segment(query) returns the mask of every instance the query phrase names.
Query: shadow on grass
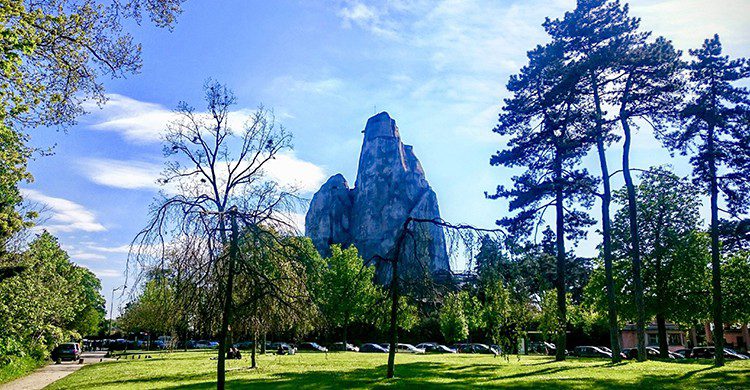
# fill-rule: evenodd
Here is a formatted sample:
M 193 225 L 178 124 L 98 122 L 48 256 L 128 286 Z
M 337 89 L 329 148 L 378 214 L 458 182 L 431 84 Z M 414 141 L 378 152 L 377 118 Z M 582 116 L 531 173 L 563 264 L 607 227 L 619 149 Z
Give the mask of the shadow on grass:
M 457 389 L 480 387 L 489 388 L 556 389 L 590 388 L 597 389 L 652 388 L 669 389 L 696 388 L 750 388 L 750 378 L 745 367 L 708 372 L 713 367 L 699 367 L 681 376 L 666 374 L 661 375 L 645 372 L 635 377 L 624 375 L 599 375 L 595 378 L 580 371 L 582 367 L 568 366 L 550 366 L 526 371 L 507 373 L 509 367 L 503 365 L 481 364 L 456 368 L 442 363 L 432 362 L 399 363 L 396 368 L 397 378 L 390 380 L 384 379 L 385 365 L 342 372 L 314 370 L 290 373 L 274 373 L 263 376 L 250 373 L 250 377 L 228 378 L 227 388 L 234 389 L 248 388 L 259 389 L 273 388 L 292 389 L 339 389 L 362 388 L 424 388 Z M 168 389 L 215 389 L 215 378 L 203 376 L 192 378 L 184 376 L 162 376 L 145 380 L 134 380 L 129 383 L 136 387 L 145 387 L 158 381 L 177 383 L 194 380 L 202 381 L 197 383 L 174 385 Z M 600 369 L 606 365 L 598 365 Z

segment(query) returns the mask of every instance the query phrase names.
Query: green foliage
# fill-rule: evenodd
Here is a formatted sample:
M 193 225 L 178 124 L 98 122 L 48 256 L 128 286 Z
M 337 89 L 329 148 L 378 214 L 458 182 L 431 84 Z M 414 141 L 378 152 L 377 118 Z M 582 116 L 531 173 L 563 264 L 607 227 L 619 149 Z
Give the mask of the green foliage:
M 23 272 L 0 282 L 0 356 L 7 360 L 12 356 L 25 356 L 30 355 L 39 358 L 45 357 L 51 347 L 57 343 L 88 334 L 96 333 L 98 325 L 104 317 L 104 300 L 100 293 L 101 286 L 99 280 L 88 270 L 71 263 L 67 254 L 51 234 L 44 232 L 37 237 L 18 261 L 26 268 Z M 9 363 L 1 360 L 0 364 Z
M 442 306 L 439 311 L 439 323 L 441 332 L 448 343 L 453 343 L 467 339 L 469 335 L 469 328 L 467 319 L 465 313 L 465 302 L 469 300 L 469 296 L 467 292 L 463 291 L 448 294 L 445 298 Z
M 667 320 L 685 325 L 691 325 L 708 317 L 708 283 L 709 243 L 706 236 L 699 229 L 699 212 L 700 202 L 697 189 L 689 183 L 663 168 L 653 168 L 641 175 L 641 182 L 636 188 L 638 229 L 641 240 L 640 250 L 643 263 L 642 274 L 644 286 L 644 301 L 646 314 L 651 317 L 661 312 Z M 625 291 L 616 297 L 618 312 L 624 320 L 635 320 L 635 307 L 632 299 L 633 283 L 632 270 L 628 261 L 630 249 L 630 235 L 629 216 L 626 207 L 616 213 L 613 223 L 613 252 L 615 256 L 613 267 L 615 291 Z M 591 303 L 599 310 L 605 310 L 605 295 L 602 269 L 598 269 L 587 292 Z M 616 193 L 615 200 L 622 204 L 627 204 L 627 194 L 622 190 Z
M 173 315 L 176 310 L 175 299 L 173 289 L 166 278 L 156 278 L 146 282 L 142 292 L 138 298 L 126 306 L 122 314 L 118 319 L 118 326 L 128 332 L 148 332 L 152 334 L 169 334 L 174 328 L 174 322 L 176 319 Z
M 750 323 L 750 252 L 739 252 L 728 257 L 724 262 L 722 266 L 722 290 L 724 294 L 724 319 L 730 323 Z
M 339 245 L 331 245 L 331 257 L 325 259 L 320 286 L 315 298 L 326 322 L 333 328 L 343 328 L 343 339 L 346 340 L 346 330 L 350 323 L 357 321 L 366 321 L 370 306 L 377 297 L 377 288 L 373 283 L 375 272 L 375 265 L 365 266 L 362 259 L 358 254 L 356 247 L 352 246 L 343 250 Z

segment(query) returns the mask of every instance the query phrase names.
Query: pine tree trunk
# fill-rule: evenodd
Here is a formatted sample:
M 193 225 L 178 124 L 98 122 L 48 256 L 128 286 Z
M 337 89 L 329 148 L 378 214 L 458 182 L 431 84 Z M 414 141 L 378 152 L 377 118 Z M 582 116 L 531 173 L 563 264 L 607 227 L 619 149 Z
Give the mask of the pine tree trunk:
M 257 366 L 256 354 L 257 346 L 257 332 L 253 332 L 253 344 L 251 352 L 251 368 L 255 369 Z
M 656 316 L 658 337 L 659 341 L 659 357 L 662 358 L 667 359 L 669 356 L 668 341 L 666 327 L 666 322 L 663 310 L 659 310 Z
M 708 163 L 708 167 L 710 178 L 710 198 L 711 220 L 710 232 L 711 240 L 712 274 L 712 284 L 713 300 L 712 304 L 714 329 L 713 333 L 713 337 L 715 349 L 715 366 L 724 366 L 724 356 L 723 351 L 724 341 L 722 311 L 721 270 L 720 258 L 718 203 L 718 188 L 717 171 L 715 155 L 714 125 L 709 125 L 707 141 L 708 150 L 707 151 L 709 159 Z
M 643 285 L 641 275 L 642 263 L 640 249 L 640 239 L 637 221 L 637 208 L 635 188 L 630 169 L 630 149 L 632 137 L 629 125 L 626 118 L 621 114 L 621 122 L 625 136 L 623 148 L 623 172 L 627 191 L 631 246 L 631 252 L 633 275 L 634 292 L 636 309 L 636 323 L 637 345 L 638 352 L 637 361 L 645 361 L 647 358 L 645 336 L 645 311 L 643 293 Z
M 621 351 L 619 339 L 619 334 L 613 276 L 612 263 L 613 258 L 611 244 L 611 222 L 610 211 L 612 195 L 611 191 L 610 176 L 606 157 L 602 121 L 601 105 L 596 76 L 592 72 L 591 77 L 594 96 L 596 115 L 596 139 L 597 149 L 601 171 L 603 189 L 601 210 L 602 208 L 602 232 L 603 240 L 602 249 L 605 267 L 605 283 L 607 296 L 608 314 L 608 321 L 610 337 L 610 347 L 612 351 L 612 362 L 617 363 L 621 361 Z
M 395 356 L 397 345 L 397 332 L 398 298 L 398 253 L 392 263 L 391 294 L 391 307 L 390 330 L 389 338 L 390 340 L 390 346 L 389 351 L 386 377 L 390 379 L 394 377 L 395 360 Z
M 217 390 L 223 390 L 225 387 L 225 372 L 228 332 L 229 325 L 231 321 L 232 307 L 232 296 L 235 260 L 238 254 L 238 232 L 235 213 L 230 212 L 231 226 L 230 250 L 228 262 L 228 270 L 227 283 L 225 288 L 224 305 L 222 319 L 222 323 L 219 338 L 219 352 L 217 368 Z
M 556 150 L 555 165 L 555 171 L 556 227 L 556 246 L 557 250 L 556 273 L 557 313 L 557 327 L 558 331 L 556 345 L 556 361 L 564 361 L 566 357 L 567 319 L 566 310 L 566 290 L 565 280 L 566 264 L 564 220 L 564 200 L 562 184 L 562 164 L 560 152 Z
M 343 326 L 343 330 L 342 335 L 344 352 L 348 351 L 347 346 L 347 329 L 348 321 L 345 321 Z

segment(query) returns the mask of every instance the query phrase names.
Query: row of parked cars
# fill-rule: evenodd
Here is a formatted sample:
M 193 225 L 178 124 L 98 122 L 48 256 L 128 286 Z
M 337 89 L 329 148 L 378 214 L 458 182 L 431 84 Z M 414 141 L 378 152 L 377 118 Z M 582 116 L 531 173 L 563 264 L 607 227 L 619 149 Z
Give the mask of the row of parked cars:
M 304 342 L 296 345 L 280 342 L 266 343 L 266 349 L 270 351 L 279 351 L 286 354 L 293 354 L 299 351 L 326 352 L 331 351 L 344 351 L 368 353 L 388 353 L 390 347 L 390 343 L 364 343 L 358 347 L 350 343 L 336 342 L 326 347 L 314 342 Z M 462 343 L 456 344 L 451 347 L 434 342 L 426 342 L 415 345 L 404 343 L 398 343 L 396 351 L 402 353 L 412 353 L 416 354 L 435 353 L 465 353 L 488 354 L 498 355 L 501 351 L 500 347 L 496 345 L 489 345 L 477 343 Z M 235 347 L 242 349 L 250 349 L 253 345 L 253 341 L 247 341 L 234 344 Z
M 697 358 L 713 359 L 715 355 L 715 347 L 707 346 L 709 347 L 696 347 L 692 349 L 682 349 L 668 352 L 668 359 L 674 359 Z M 612 352 L 609 348 L 601 346 L 578 346 L 573 350 L 572 355 L 579 357 L 597 357 L 612 358 Z M 738 352 L 729 348 L 724 348 L 724 355 L 725 359 L 734 359 L 741 360 L 750 359 L 750 356 Z M 622 359 L 635 359 L 637 356 L 637 348 L 628 348 L 621 352 Z M 654 347 L 647 347 L 646 351 L 649 358 L 660 358 L 659 349 Z

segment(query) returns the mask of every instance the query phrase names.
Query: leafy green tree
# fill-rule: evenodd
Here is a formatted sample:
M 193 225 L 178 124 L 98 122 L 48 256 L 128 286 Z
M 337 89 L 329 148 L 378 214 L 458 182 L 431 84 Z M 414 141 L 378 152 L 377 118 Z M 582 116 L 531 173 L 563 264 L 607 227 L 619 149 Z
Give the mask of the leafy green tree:
M 352 246 L 343 250 L 339 245 L 331 245 L 331 257 L 326 259 L 321 279 L 321 287 L 315 298 L 319 303 L 325 321 L 331 326 L 342 329 L 342 340 L 346 345 L 347 339 L 347 330 L 350 323 L 354 321 L 366 320 L 368 312 L 368 307 L 376 293 L 376 287 L 373 283 L 375 275 L 375 265 L 365 266 L 362 259 L 358 254 L 356 247 Z
M 36 358 L 44 358 L 55 344 L 96 332 L 95 326 L 104 318 L 104 300 L 100 293 L 100 283 L 92 273 L 71 263 L 67 254 L 60 246 L 56 238 L 47 232 L 43 232 L 30 243 L 28 248 L 15 262 L 23 265 L 23 271 L 0 282 L 0 357 L 0 364 L 5 364 L 14 356 L 23 356 L 29 354 Z
M 493 199 L 510 198 L 509 209 L 518 213 L 513 216 L 503 218 L 499 224 L 508 228 L 512 237 L 521 237 L 529 235 L 550 207 L 555 211 L 556 250 L 556 287 L 558 295 L 558 320 L 563 327 L 566 323 L 566 258 L 565 241 L 566 237 L 574 240 L 583 236 L 586 227 L 593 223 L 586 213 L 575 207 L 577 203 L 588 209 L 591 205 L 591 195 L 596 182 L 585 170 L 577 167 L 581 158 L 585 153 L 586 135 L 574 126 L 581 114 L 575 86 L 579 77 L 576 69 L 567 65 L 561 45 L 538 46 L 528 53 L 529 62 L 518 75 L 512 75 L 507 87 L 513 96 L 505 100 L 499 123 L 494 130 L 498 134 L 511 137 L 506 148 L 491 157 L 491 165 L 510 167 L 525 167 L 527 171 L 513 178 L 514 188 L 497 187 L 496 193 L 488 196 Z M 557 340 L 558 349 L 557 360 L 565 360 L 566 334 L 562 331 Z
M 731 60 L 723 54 L 719 35 L 706 40 L 701 48 L 689 51 L 694 58 L 688 66 L 690 76 L 689 85 L 689 100 L 680 114 L 683 125 L 678 129 L 664 136 L 664 140 L 671 149 L 680 151 L 684 155 L 691 154 L 694 183 L 710 195 L 710 222 L 712 278 L 712 305 L 715 347 L 720 351 L 724 343 L 722 310 L 721 255 L 719 231 L 719 199 L 722 194 L 726 202 L 728 211 L 734 215 L 739 215 L 746 211 L 750 203 L 750 151 L 750 128 L 748 120 L 750 116 L 750 93 L 746 88 L 732 85 L 747 78 L 750 74 L 747 60 L 743 58 Z M 715 363 L 718 367 L 724 364 L 724 354 L 716 354 Z
M 441 331 L 447 343 L 453 343 L 467 339 L 469 335 L 469 328 L 467 319 L 465 313 L 465 309 L 464 302 L 469 299 L 468 293 L 464 291 L 447 294 L 443 304 L 439 311 L 439 322 Z
M 173 323 L 174 319 L 172 315 L 175 311 L 175 301 L 173 289 L 166 278 L 156 278 L 146 282 L 140 295 L 126 306 L 122 314 L 118 319 L 119 326 L 124 330 L 130 332 L 148 332 L 152 334 L 164 334 L 171 333 L 174 328 Z
M 697 188 L 663 168 L 652 168 L 641 175 L 641 182 L 634 190 L 639 201 L 637 211 L 637 227 L 640 238 L 640 257 L 643 261 L 643 275 L 644 285 L 648 287 L 644 299 L 646 313 L 656 316 L 659 337 L 661 357 L 668 357 L 666 321 L 671 314 L 678 309 L 679 296 L 691 295 L 684 288 L 694 284 L 686 282 L 682 276 L 690 278 L 692 275 L 681 275 L 674 273 L 682 265 L 697 261 L 698 267 L 705 266 L 705 252 L 699 248 L 689 247 L 694 241 L 693 235 L 699 231 L 699 212 L 700 202 Z M 615 217 L 613 230 L 615 252 L 619 259 L 626 258 L 633 249 L 632 244 L 629 210 L 624 208 L 619 210 Z M 626 190 L 616 193 L 616 200 L 623 204 L 628 204 L 630 195 Z M 630 291 L 634 286 L 634 282 L 628 286 Z M 695 277 L 701 277 L 703 273 L 699 272 Z
M 724 298 L 723 302 L 724 306 L 724 319 L 729 323 L 738 323 L 746 327 L 750 320 L 750 252 L 739 252 L 728 257 L 722 265 L 722 290 L 724 293 Z

